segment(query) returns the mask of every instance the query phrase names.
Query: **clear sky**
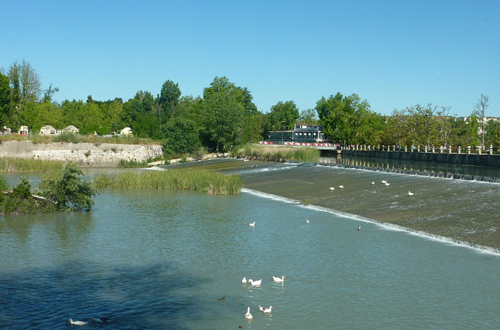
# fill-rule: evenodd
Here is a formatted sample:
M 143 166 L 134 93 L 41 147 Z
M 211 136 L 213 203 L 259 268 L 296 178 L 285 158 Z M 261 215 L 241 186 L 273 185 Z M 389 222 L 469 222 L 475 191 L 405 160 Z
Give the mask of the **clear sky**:
M 103 101 L 120 97 L 126 101 L 141 90 L 157 95 L 166 79 L 178 83 L 183 95 L 201 96 L 216 76 L 225 76 L 237 86 L 247 87 L 260 111 L 267 112 L 276 102 L 293 100 L 300 110 L 314 108 L 318 99 L 340 92 L 345 95 L 356 94 L 371 105 L 371 110 L 383 114 L 418 104 L 451 107 L 450 115 L 469 115 L 482 94 L 489 95 L 488 116 L 500 116 L 500 0 L 433 0 L 273 1 L 240 1 L 230 0 L 194 1 L 164 1 L 24 0 L 0 0 L 0 67 L 6 69 L 15 61 L 29 61 L 40 76 L 44 90 L 51 84 L 61 90 L 53 96 L 58 103 L 66 99 L 86 100 L 89 94 L 96 100 Z

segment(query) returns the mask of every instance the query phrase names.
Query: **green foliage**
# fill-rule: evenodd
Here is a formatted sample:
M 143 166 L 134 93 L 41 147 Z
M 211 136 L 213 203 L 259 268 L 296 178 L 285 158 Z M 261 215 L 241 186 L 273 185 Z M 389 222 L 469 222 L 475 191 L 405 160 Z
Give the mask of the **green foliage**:
M 9 78 L 0 72 L 0 127 L 5 126 L 9 127 L 11 124 L 10 120 L 11 98 L 11 93 L 12 93 L 9 82 Z
M 34 199 L 31 194 L 31 183 L 26 177 L 22 177 L 20 182 L 17 186 L 13 187 L 12 193 L 6 197 L 4 208 L 3 211 L 6 214 L 25 214 L 36 213 L 38 209 L 37 208 Z
M 41 160 L 37 159 L 32 159 L 12 158 L 4 157 L 0 159 L 0 172 L 48 172 L 59 171 L 63 169 L 64 163 L 60 161 Z
M 93 186 L 91 182 L 81 180 L 80 176 L 84 174 L 74 163 L 67 163 L 64 167 L 62 173 L 56 176 L 45 176 L 42 181 L 41 185 L 44 189 L 43 195 L 54 203 L 57 210 L 90 210 L 94 204 L 93 198 L 98 192 Z
M 0 191 L 5 191 L 9 189 L 10 187 L 7 182 L 7 181 L 4 176 L 0 176 Z
M 225 175 L 221 173 L 210 171 L 197 171 L 190 169 L 180 169 L 170 170 L 164 171 L 159 171 L 125 172 L 117 175 L 99 174 L 94 177 L 94 185 L 98 188 L 144 189 L 169 190 L 190 190 L 203 192 L 208 194 L 221 195 L 232 195 L 240 192 L 243 182 L 241 178 L 237 175 Z
M 139 162 L 132 160 L 126 161 L 128 160 L 121 159 L 119 163 L 119 167 L 122 168 L 143 168 L 147 167 L 147 161 Z
M 174 153 L 181 154 L 190 154 L 201 148 L 201 144 L 198 132 L 194 123 L 188 120 L 180 118 L 174 118 L 167 123 L 162 129 L 163 136 L 165 137 L 163 144 L 164 150 L 170 150 Z
M 178 105 L 181 94 L 181 92 L 177 84 L 170 80 L 167 80 L 162 86 L 160 94 L 159 104 L 161 108 L 162 114 L 160 117 L 160 126 L 161 124 L 162 118 L 173 118 L 176 106 Z
M 275 105 L 272 106 L 269 115 L 269 122 L 273 130 L 292 129 L 299 116 L 299 111 L 297 107 L 293 101 L 288 101 L 284 102 L 280 101 Z
M 344 97 L 341 93 L 337 93 L 334 97 L 333 94 L 328 100 L 323 98 L 317 102 L 316 109 L 322 123 L 323 123 L 325 136 L 334 141 L 346 144 L 365 143 L 369 142 L 374 139 L 375 133 L 373 127 L 376 123 L 380 122 L 377 118 L 378 115 L 374 115 L 370 110 L 370 106 L 366 100 L 361 101 L 358 95 L 354 94 L 350 96 Z
M 243 138 L 245 110 L 243 104 L 243 90 L 232 83 L 225 77 L 220 78 L 216 77 L 209 88 L 205 88 L 204 92 L 203 109 L 203 115 L 204 119 L 202 133 L 206 144 L 218 152 L 223 152 L 229 149 L 229 145 L 235 145 L 241 143 Z
M 275 161 L 280 162 L 291 161 L 318 162 L 320 155 L 320 150 L 313 148 L 301 148 L 279 147 L 274 147 L 258 146 L 247 145 L 234 148 L 231 154 L 232 157 L 241 158 L 248 158 L 266 161 Z

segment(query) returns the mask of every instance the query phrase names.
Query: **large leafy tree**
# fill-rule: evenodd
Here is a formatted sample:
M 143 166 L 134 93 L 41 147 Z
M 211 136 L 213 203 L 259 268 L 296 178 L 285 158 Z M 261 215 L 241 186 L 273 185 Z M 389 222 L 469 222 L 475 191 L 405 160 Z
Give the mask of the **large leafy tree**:
M 160 125 L 167 118 L 174 118 L 175 109 L 179 102 L 182 93 L 178 86 L 178 82 L 177 84 L 170 80 L 167 80 L 162 86 L 160 94 L 159 103 L 161 110 L 159 114 L 159 119 Z
M 367 100 L 361 101 L 358 95 L 354 94 L 347 96 L 338 93 L 334 96 L 330 96 L 327 100 L 324 96 L 317 102 L 316 109 L 324 127 L 324 131 L 326 136 L 334 141 L 346 144 L 359 143 L 365 143 L 373 137 L 374 131 L 368 127 L 375 117 L 371 120 L 372 113 Z
M 299 117 L 299 110 L 293 100 L 284 102 L 280 101 L 278 103 L 272 106 L 268 115 L 270 124 L 273 130 L 280 130 L 284 128 L 289 129 L 293 128 L 294 125 Z
M 134 97 L 123 104 L 123 123 L 132 128 L 135 136 L 146 138 L 154 138 L 158 131 L 157 121 L 155 115 L 155 101 L 153 95 L 149 92 L 138 91 Z
M 0 126 L 10 126 L 11 124 L 10 120 L 11 98 L 11 93 L 12 93 L 9 82 L 9 78 L 5 75 L 0 72 Z
M 163 143 L 164 151 L 166 153 L 184 154 L 193 153 L 199 150 L 201 147 L 198 130 L 194 122 L 187 119 L 179 118 L 174 118 L 162 127 L 163 135 L 165 139 Z
M 39 76 L 29 62 L 24 60 L 21 64 L 14 62 L 10 67 L 8 73 L 13 90 L 13 100 L 17 105 L 21 104 L 25 104 L 28 102 L 36 102 L 39 100 L 42 93 L 40 78 Z
M 245 109 L 243 103 L 243 90 L 232 83 L 225 77 L 216 77 L 209 87 L 204 89 L 203 98 L 203 115 L 204 119 L 203 130 L 203 134 L 206 144 L 218 152 L 224 152 L 228 149 L 230 145 L 235 145 L 242 142 L 244 127 Z
M 427 146 L 430 148 L 434 145 L 439 144 L 439 137 L 440 133 L 438 124 L 435 118 L 437 108 L 430 104 L 426 107 L 419 105 L 407 109 L 409 116 L 409 127 L 411 130 L 409 137 L 413 145 Z

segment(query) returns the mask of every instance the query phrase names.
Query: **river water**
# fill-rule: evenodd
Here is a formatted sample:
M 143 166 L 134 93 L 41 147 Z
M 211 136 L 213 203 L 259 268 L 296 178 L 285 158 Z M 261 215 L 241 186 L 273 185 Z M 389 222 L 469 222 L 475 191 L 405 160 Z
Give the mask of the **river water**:
M 0 218 L 0 329 L 64 329 L 68 318 L 83 320 L 93 317 L 107 317 L 113 320 L 108 324 L 91 321 L 85 328 L 114 329 L 275 329 L 498 329 L 500 325 L 500 255 L 494 252 L 462 246 L 434 237 L 428 237 L 372 222 L 365 216 L 337 212 L 334 202 L 330 207 L 317 206 L 322 199 L 356 199 L 352 186 L 367 193 L 357 199 L 376 204 L 379 197 L 391 189 L 401 197 L 395 208 L 412 208 L 406 204 L 411 198 L 401 198 L 407 184 L 414 185 L 416 194 L 437 188 L 444 185 L 449 193 L 460 197 L 459 189 L 488 190 L 497 197 L 499 185 L 361 171 L 323 166 L 268 165 L 260 164 L 239 170 L 246 182 L 241 194 L 234 196 L 211 196 L 193 192 L 102 189 L 91 212 L 47 215 L 7 216 Z M 300 181 L 305 188 L 301 198 L 316 198 L 317 203 L 305 203 L 295 198 L 285 198 L 256 189 L 263 182 L 291 187 L 292 180 Z M 341 177 L 345 186 L 344 197 L 310 193 L 312 182 L 323 181 L 324 186 L 338 185 Z M 243 277 L 262 280 L 262 285 L 254 287 L 240 282 Z M 259 305 L 273 308 L 271 315 L 259 312 Z M 383 177 L 394 183 L 389 187 L 382 187 L 379 182 Z M 284 276 L 284 283 L 274 283 L 271 276 Z M 253 320 L 243 318 L 248 306 L 253 314 Z M 377 185 L 364 187 L 362 182 L 377 181 Z M 423 208 L 417 215 L 425 217 L 428 209 Z M 484 205 L 485 212 L 490 212 L 490 206 Z

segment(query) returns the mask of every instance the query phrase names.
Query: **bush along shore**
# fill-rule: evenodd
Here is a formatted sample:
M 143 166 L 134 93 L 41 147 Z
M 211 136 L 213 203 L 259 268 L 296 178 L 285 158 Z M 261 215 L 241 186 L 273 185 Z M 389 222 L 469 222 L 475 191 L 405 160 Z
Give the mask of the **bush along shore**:
M 141 172 L 130 171 L 118 174 L 99 174 L 94 177 L 93 182 L 95 187 L 100 188 L 142 189 L 173 190 L 193 190 L 215 195 L 231 195 L 240 193 L 242 187 L 243 181 L 239 175 L 225 175 L 221 173 L 213 171 L 186 169 L 170 169 L 167 171 L 139 171 Z
M 32 192 L 30 182 L 25 176 L 21 177 L 21 182 L 10 191 L 5 179 L 1 176 L 0 183 L 0 210 L 1 214 L 25 214 L 69 211 L 86 210 L 90 210 L 94 204 L 93 198 L 98 192 L 89 181 L 84 181 L 79 177 L 84 174 L 74 163 L 68 163 L 59 171 L 50 171 L 43 177 L 40 183 L 40 190 Z
M 320 151 L 314 148 L 275 147 L 263 146 L 248 145 L 234 148 L 231 154 L 232 157 L 241 158 L 245 158 L 264 161 L 271 161 L 280 162 L 293 161 L 316 162 L 319 160 L 320 155 Z

